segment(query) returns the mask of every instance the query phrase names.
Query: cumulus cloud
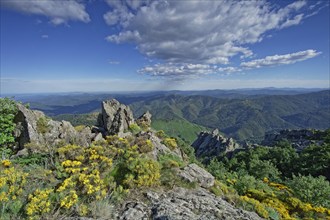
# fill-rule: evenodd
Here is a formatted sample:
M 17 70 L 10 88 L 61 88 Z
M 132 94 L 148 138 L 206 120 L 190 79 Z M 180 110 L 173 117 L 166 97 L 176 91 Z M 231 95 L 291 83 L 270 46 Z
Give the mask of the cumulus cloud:
M 252 68 L 257 68 L 271 66 L 275 66 L 287 64 L 292 64 L 301 61 L 309 59 L 321 54 L 321 52 L 317 52 L 316 50 L 310 50 L 312 49 L 309 50 L 301 51 L 289 54 L 279 55 L 268 56 L 264 58 L 241 63 L 241 66 L 245 68 L 251 69 Z
M 170 1 L 163 0 L 155 1 L 150 0 L 140 1 L 129 0 L 123 1 L 115 1 L 107 0 L 111 10 L 104 15 L 105 22 L 111 26 L 116 26 L 120 30 L 118 34 L 114 34 L 106 37 L 109 42 L 118 43 L 132 42 L 136 44 L 139 51 L 147 57 L 157 59 L 162 63 L 151 67 L 146 67 L 139 71 L 152 75 L 161 75 L 169 77 L 205 73 L 224 72 L 230 73 L 240 71 L 239 68 L 222 67 L 231 63 L 231 59 L 237 55 L 242 59 L 251 58 L 254 54 L 249 46 L 263 40 L 271 30 L 277 30 L 300 24 L 306 16 L 306 11 L 311 10 L 308 6 L 307 1 L 297 1 L 282 7 L 263 0 L 247 1 Z M 209 66 L 206 68 L 197 68 L 193 70 L 186 68 L 190 64 L 196 64 Z M 218 65 L 218 70 L 214 70 L 212 65 Z
M 89 14 L 86 12 L 84 4 L 81 3 L 81 1 L 69 0 L 59 0 L 61 1 L 53 0 L 46 0 L 48 1 L 40 0 L 25 1 L 19 0 L 1 0 L 1 6 L 5 7 L 22 12 L 26 13 L 46 16 L 51 20 L 49 21 L 55 25 L 66 23 L 70 20 L 84 22 L 86 23 L 90 21 Z

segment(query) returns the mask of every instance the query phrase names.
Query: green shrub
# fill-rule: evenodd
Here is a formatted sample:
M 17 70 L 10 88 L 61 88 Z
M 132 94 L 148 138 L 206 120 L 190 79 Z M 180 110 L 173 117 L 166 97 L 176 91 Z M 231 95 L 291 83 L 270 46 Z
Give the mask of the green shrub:
M 165 132 L 162 130 L 160 130 L 156 132 L 156 136 L 160 138 L 165 138 L 166 136 Z
M 178 147 L 177 143 L 175 138 L 165 138 L 163 141 L 163 142 L 169 149 L 174 150 Z
M 305 176 L 300 175 L 296 176 L 292 176 L 294 177 L 290 180 L 287 180 L 287 184 L 293 191 L 296 196 L 304 202 L 307 202 L 317 206 L 321 206 L 325 207 L 330 208 L 330 186 L 329 181 L 326 180 L 325 177 L 321 176 L 317 177 L 312 177 L 311 175 Z
M 15 140 L 13 134 L 13 132 L 15 128 L 14 118 L 16 113 L 17 113 L 17 107 L 15 101 L 8 98 L 0 98 L 0 151 L 1 155 L 6 155 L 11 154 L 11 150 L 7 147 L 9 147 L 13 144 Z
M 137 134 L 138 133 L 142 130 L 139 126 L 140 125 L 138 125 L 134 123 L 129 125 L 129 129 L 133 134 Z
M 172 154 L 164 154 L 159 156 L 158 160 L 162 168 L 162 169 L 166 169 L 182 167 L 184 166 L 184 162 L 177 156 Z

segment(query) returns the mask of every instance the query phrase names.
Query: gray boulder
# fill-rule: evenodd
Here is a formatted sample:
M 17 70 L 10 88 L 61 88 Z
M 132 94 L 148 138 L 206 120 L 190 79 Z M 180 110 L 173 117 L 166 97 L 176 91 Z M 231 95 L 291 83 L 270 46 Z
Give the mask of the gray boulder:
M 195 164 L 190 164 L 183 169 L 185 170 L 181 170 L 179 174 L 180 177 L 189 182 L 195 182 L 199 184 L 199 186 L 206 188 L 208 188 L 214 185 L 215 178 L 208 172 L 202 168 Z
M 112 100 L 104 101 L 102 103 L 102 112 L 99 118 L 99 125 L 105 129 L 107 135 L 113 135 L 118 134 L 119 136 L 123 136 L 124 132 L 128 130 L 130 125 L 134 123 L 133 113 L 132 112 L 129 107 L 123 104 L 120 104 L 117 100 L 113 99 Z
M 187 189 L 178 187 L 166 192 L 152 192 L 148 191 L 142 201 L 148 201 L 146 202 L 141 202 L 140 200 L 127 202 L 123 204 L 123 208 L 115 210 L 114 219 L 137 220 L 147 219 L 162 220 L 215 220 L 219 219 L 230 220 L 234 220 L 238 219 L 243 220 L 262 220 L 257 214 L 240 209 L 233 206 L 221 198 L 216 196 L 205 189 L 201 188 L 193 189 Z
M 88 127 L 84 128 L 81 132 L 76 131 L 72 125 L 68 122 L 64 121 L 59 122 L 46 118 L 43 112 L 27 109 L 23 104 L 17 104 L 18 111 L 14 119 L 16 126 L 14 134 L 16 140 L 17 150 L 21 150 L 28 144 L 30 144 L 30 150 L 37 152 L 42 151 L 48 151 L 60 144 L 77 144 L 83 146 L 87 146 L 91 143 L 91 139 L 92 135 L 91 131 Z

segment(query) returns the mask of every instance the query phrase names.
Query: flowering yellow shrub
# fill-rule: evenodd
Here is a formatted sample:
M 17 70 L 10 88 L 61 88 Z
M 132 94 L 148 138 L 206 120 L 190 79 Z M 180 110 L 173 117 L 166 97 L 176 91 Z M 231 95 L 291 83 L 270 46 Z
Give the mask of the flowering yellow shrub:
M 7 159 L 1 161 L 2 166 L 7 167 L 9 167 L 11 165 L 11 161 Z
M 0 169 L 0 205 L 4 207 L 6 202 L 10 202 L 17 199 L 17 197 L 21 195 L 23 192 L 23 187 L 25 186 L 26 182 L 26 177 L 29 175 L 20 170 L 17 170 L 13 167 L 9 167 L 11 168 Z
M 40 219 L 43 214 L 50 212 L 51 204 L 49 196 L 53 191 L 53 189 L 47 189 L 41 190 L 37 189 L 34 193 L 29 195 L 28 198 L 28 203 L 26 206 L 26 213 L 29 217 L 29 219 Z
M 63 198 L 60 203 L 60 206 L 65 208 L 68 209 L 70 208 L 78 202 L 78 196 L 75 190 L 70 190 L 68 195 Z
M 254 208 L 259 215 L 264 218 L 269 218 L 269 214 L 267 210 L 266 209 L 265 205 L 264 205 L 260 202 L 257 200 L 253 198 L 251 198 L 247 196 L 241 196 L 240 198 L 241 200 L 250 204 L 253 205 Z
M 112 158 L 108 158 L 114 153 L 104 146 L 93 146 L 85 148 L 72 145 L 61 147 L 58 151 L 62 168 L 69 176 L 60 184 L 56 191 L 60 196 L 60 206 L 69 209 L 78 202 L 79 197 L 86 198 L 90 198 L 91 200 L 98 200 L 105 197 L 108 192 L 109 188 L 102 176 L 105 171 L 109 171 L 112 167 Z M 74 148 L 77 152 L 73 155 L 67 153 Z M 71 160 L 74 155 L 75 160 Z
M 176 149 L 178 146 L 176 140 L 173 138 L 165 138 L 163 141 L 163 142 L 166 146 L 172 150 Z
M 144 186 L 155 186 L 160 184 L 160 166 L 158 162 L 151 159 L 145 158 L 135 158 L 131 160 L 127 167 L 129 169 L 129 173 L 125 176 L 124 184 L 131 188 L 135 186 L 139 187 Z
M 267 218 L 264 211 L 268 209 L 262 209 L 261 204 L 264 208 L 268 207 L 272 208 L 277 211 L 281 218 L 286 220 L 295 219 L 297 217 L 306 219 L 306 217 L 310 217 L 314 218 L 319 219 L 325 218 L 326 216 L 330 217 L 327 209 L 323 207 L 313 207 L 311 204 L 303 202 L 297 198 L 293 197 L 290 189 L 282 184 L 274 183 L 267 181 L 263 180 L 276 191 L 266 193 L 266 192 L 253 189 L 248 190 L 247 195 L 241 196 L 241 200 L 248 203 L 253 204 L 255 210 L 261 217 Z

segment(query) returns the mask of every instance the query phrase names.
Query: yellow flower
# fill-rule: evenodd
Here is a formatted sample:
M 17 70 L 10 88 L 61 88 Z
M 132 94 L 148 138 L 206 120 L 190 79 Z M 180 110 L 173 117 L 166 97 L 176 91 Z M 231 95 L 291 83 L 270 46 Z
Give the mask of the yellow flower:
M 11 161 L 7 159 L 3 160 L 1 161 L 3 162 L 1 162 L 4 167 L 9 167 L 11 165 Z

